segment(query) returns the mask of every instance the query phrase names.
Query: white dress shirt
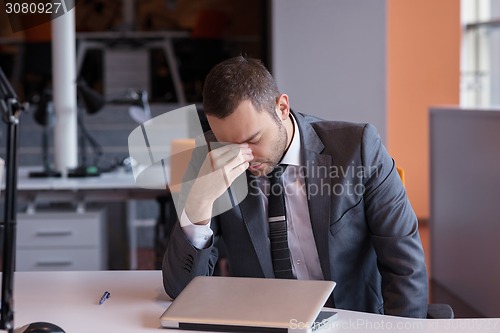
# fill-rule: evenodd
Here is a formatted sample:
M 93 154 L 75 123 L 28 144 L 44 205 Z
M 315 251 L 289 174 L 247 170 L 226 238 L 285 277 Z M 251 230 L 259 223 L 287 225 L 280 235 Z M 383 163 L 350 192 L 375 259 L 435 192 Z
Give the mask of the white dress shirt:
M 303 170 L 303 165 L 300 155 L 300 147 L 301 145 L 299 129 L 292 115 L 290 116 L 294 125 L 294 134 L 290 145 L 281 162 L 288 165 L 283 175 L 283 181 L 285 192 L 285 201 L 287 217 L 287 229 L 288 241 L 292 263 L 292 270 L 297 279 L 308 280 L 322 280 L 324 279 L 314 238 L 310 219 L 305 182 Z M 190 222 L 185 212 L 182 212 L 180 222 L 181 226 L 191 244 L 199 249 L 205 248 L 210 243 L 213 233 L 210 227 L 210 223 L 206 225 L 195 225 Z M 261 200 L 266 217 L 267 211 L 269 187 L 269 181 L 265 176 L 258 178 L 260 188 L 262 193 Z

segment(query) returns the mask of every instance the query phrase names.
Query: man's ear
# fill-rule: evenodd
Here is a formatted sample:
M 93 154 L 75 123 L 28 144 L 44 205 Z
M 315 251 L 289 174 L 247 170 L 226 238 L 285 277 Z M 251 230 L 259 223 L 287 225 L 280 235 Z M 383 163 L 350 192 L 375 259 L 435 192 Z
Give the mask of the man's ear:
M 289 117 L 290 109 L 288 95 L 284 94 L 282 94 L 277 98 L 276 103 L 276 112 L 278 116 L 281 120 L 285 120 Z

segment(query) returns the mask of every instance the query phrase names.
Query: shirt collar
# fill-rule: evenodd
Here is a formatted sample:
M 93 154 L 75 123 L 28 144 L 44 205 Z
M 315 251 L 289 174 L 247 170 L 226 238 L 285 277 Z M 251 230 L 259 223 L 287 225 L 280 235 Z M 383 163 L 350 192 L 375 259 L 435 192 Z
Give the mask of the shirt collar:
M 300 166 L 300 148 L 301 144 L 299 128 L 295 119 L 291 112 L 290 115 L 294 129 L 293 137 L 289 147 L 286 153 L 281 160 L 280 164 L 285 164 L 289 165 Z

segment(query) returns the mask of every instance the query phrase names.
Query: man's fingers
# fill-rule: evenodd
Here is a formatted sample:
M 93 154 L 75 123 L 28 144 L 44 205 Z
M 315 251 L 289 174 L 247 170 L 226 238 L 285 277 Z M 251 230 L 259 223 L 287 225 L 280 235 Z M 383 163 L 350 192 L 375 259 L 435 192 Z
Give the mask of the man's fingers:
M 244 155 L 240 155 L 235 158 L 227 165 L 223 169 L 225 180 L 229 183 L 228 186 L 231 185 L 234 180 L 248 169 L 251 158 L 249 159 Z
M 229 171 L 246 162 L 250 162 L 253 158 L 253 154 L 250 152 L 246 151 L 242 150 L 240 150 L 239 154 L 232 159 L 226 163 L 225 168 L 226 166 L 228 171 Z
M 215 144 L 219 144 L 217 142 L 213 143 L 208 142 L 208 145 L 210 149 L 205 160 L 205 163 L 209 162 L 210 168 L 211 166 L 211 171 L 213 171 L 220 167 L 221 167 L 218 162 L 218 161 L 222 155 L 234 149 L 238 149 L 238 144 L 229 144 L 221 146 L 217 148 L 213 148 Z
M 212 158 L 211 162 L 212 170 L 217 170 L 215 169 L 221 168 L 232 163 L 239 164 L 246 160 L 249 161 L 254 157 L 250 148 L 239 147 L 241 148 L 236 147 L 236 148 L 225 152 L 225 153 L 218 156 L 218 158 Z M 231 166 L 234 167 L 234 164 Z
M 227 178 L 230 186 L 232 184 L 235 179 L 247 170 L 249 166 L 249 162 L 247 161 L 243 163 L 230 170 L 227 176 Z
M 247 144 L 241 145 L 234 144 L 219 148 L 208 153 L 204 165 L 206 166 L 200 170 L 198 177 L 204 179 L 202 183 L 209 179 L 216 183 L 207 186 L 209 188 L 215 188 L 222 182 L 227 189 L 239 175 L 241 175 L 249 167 L 249 163 L 254 157 L 251 150 Z M 207 175 L 209 178 L 205 179 Z
M 248 148 L 248 144 L 244 143 L 242 144 L 227 144 L 222 146 L 215 149 L 210 149 L 210 154 L 212 158 L 217 159 L 221 157 L 223 155 L 231 151 L 232 150 L 236 150 L 236 151 L 241 148 Z

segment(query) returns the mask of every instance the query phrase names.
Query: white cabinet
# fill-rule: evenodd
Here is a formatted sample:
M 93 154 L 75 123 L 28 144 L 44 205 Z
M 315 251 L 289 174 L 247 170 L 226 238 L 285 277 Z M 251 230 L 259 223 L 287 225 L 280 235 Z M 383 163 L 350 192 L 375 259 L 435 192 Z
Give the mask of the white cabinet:
M 87 270 L 102 270 L 107 268 L 107 251 L 105 239 L 105 210 L 82 212 L 58 212 L 54 211 L 48 212 L 41 211 L 34 214 L 18 213 L 17 218 L 17 232 L 16 271 L 43 271 L 62 270 L 66 271 Z

